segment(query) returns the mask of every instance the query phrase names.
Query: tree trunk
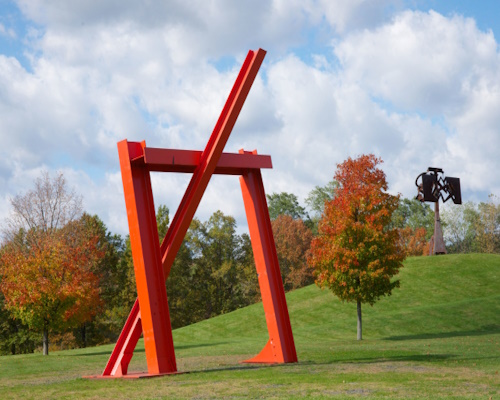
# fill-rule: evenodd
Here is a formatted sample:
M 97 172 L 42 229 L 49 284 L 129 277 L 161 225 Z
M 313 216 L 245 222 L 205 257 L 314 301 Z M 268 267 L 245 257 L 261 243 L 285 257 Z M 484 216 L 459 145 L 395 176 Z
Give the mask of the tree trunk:
M 43 355 L 48 355 L 49 353 L 49 340 L 48 335 L 49 337 L 48 330 L 48 326 L 45 325 L 43 329 L 43 339 L 42 343 L 43 351 Z
M 82 347 L 85 348 L 86 348 L 86 324 L 84 323 L 81 327 L 81 331 Z
M 357 303 L 357 339 L 358 341 L 362 340 L 362 318 L 361 303 L 359 300 Z

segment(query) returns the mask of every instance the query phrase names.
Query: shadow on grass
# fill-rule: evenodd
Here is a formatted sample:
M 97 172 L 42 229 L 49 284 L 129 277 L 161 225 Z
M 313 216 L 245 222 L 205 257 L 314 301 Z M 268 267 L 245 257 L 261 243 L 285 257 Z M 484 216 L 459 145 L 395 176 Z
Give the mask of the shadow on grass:
M 369 364 L 393 362 L 435 362 L 450 359 L 455 359 L 458 355 L 450 354 L 430 354 L 426 355 L 422 354 L 415 354 L 411 355 L 391 356 L 390 355 L 384 356 L 363 357 L 355 358 L 354 357 L 341 359 L 333 359 L 330 361 L 317 362 L 313 360 L 309 361 L 308 360 L 300 361 L 300 364 L 320 365 L 343 364 Z
M 192 370 L 188 372 L 193 373 L 210 373 L 226 371 L 243 371 L 258 370 L 266 368 L 280 368 L 294 366 L 298 366 L 303 363 L 298 363 L 276 364 L 267 364 L 263 363 L 259 364 L 247 364 L 243 363 L 236 365 L 228 365 L 221 367 L 202 369 L 204 370 Z
M 484 326 L 476 330 L 464 331 L 443 332 L 439 333 L 427 333 L 410 335 L 394 336 L 383 338 L 383 340 L 397 341 L 412 340 L 438 339 L 443 338 L 461 337 L 472 336 L 479 336 L 497 333 L 500 333 L 500 325 L 493 324 L 495 325 L 490 325 Z
M 227 344 L 227 342 L 218 342 L 214 343 L 212 342 L 210 343 L 202 343 L 186 345 L 182 345 L 174 346 L 175 350 L 182 350 L 194 348 L 209 347 Z M 77 354 L 73 354 L 72 356 L 80 357 L 85 356 L 108 355 L 112 355 L 110 350 L 106 351 L 102 351 L 96 351 L 87 353 Z M 144 348 L 134 349 L 134 353 L 144 353 L 145 349 Z
M 345 362 L 354 363 L 372 363 L 395 362 L 430 362 L 441 361 L 453 358 L 456 358 L 456 355 L 450 354 L 430 354 L 426 355 L 422 354 L 414 354 L 416 355 L 394 356 L 388 356 L 369 358 L 370 357 L 360 358 L 355 358 L 348 360 L 343 360 L 338 362 L 347 363 Z
M 229 365 L 221 367 L 211 368 L 200 370 L 191 370 L 190 373 L 211 373 L 227 371 L 243 371 L 258 370 L 266 368 L 291 368 L 295 367 L 300 368 L 301 366 L 312 365 L 310 366 L 319 365 L 348 364 L 373 364 L 380 363 L 403 362 L 436 362 L 456 358 L 456 355 L 442 354 L 433 354 L 429 355 L 418 355 L 398 356 L 354 358 L 339 360 L 333 360 L 326 362 L 320 362 L 304 360 L 296 363 L 278 364 L 249 364 Z

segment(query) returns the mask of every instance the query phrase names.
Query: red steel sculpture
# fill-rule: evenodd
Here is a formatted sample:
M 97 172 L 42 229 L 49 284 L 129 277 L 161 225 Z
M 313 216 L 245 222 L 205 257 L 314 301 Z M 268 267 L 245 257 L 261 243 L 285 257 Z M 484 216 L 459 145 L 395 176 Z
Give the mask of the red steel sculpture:
M 240 175 L 240 182 L 269 335 L 269 341 L 257 356 L 244 362 L 259 363 L 286 363 L 297 362 L 297 358 L 266 200 L 260 168 L 272 168 L 271 157 L 241 150 L 237 153 L 222 152 L 264 58 L 266 52 L 260 49 L 256 51 L 249 51 L 204 151 L 197 151 L 147 148 L 145 142 L 129 142 L 125 140 L 118 143 L 118 148 L 129 227 L 131 245 L 138 296 L 103 373 L 99 378 L 133 378 L 159 376 L 177 372 L 165 281 L 210 179 L 213 174 Z M 150 176 L 150 171 L 193 173 L 192 177 L 161 246 L 159 242 Z M 148 373 L 128 374 L 128 367 L 140 335 L 143 333 Z

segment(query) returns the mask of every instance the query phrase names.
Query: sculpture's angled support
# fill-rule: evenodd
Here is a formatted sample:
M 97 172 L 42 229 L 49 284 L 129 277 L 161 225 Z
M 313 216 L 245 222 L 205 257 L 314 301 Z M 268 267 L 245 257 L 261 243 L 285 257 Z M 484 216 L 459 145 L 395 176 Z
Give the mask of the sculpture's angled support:
M 226 143 L 262 63 L 266 53 L 263 49 L 249 52 L 222 111 L 196 169 L 164 239 L 161 246 L 163 266 L 165 277 L 169 275 L 171 267 L 210 179 L 215 170 Z
M 269 335 L 269 340 L 259 355 L 244 362 L 255 363 L 286 363 L 297 362 L 297 358 L 280 270 L 276 251 L 265 193 L 260 170 L 250 170 L 240 178 L 240 181 L 254 256 Z

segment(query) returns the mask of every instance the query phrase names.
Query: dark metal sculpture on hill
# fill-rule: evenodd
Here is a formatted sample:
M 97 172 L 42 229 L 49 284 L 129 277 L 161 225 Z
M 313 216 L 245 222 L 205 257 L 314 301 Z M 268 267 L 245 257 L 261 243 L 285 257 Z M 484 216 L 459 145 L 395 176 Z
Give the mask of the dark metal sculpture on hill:
M 439 199 L 445 202 L 451 199 L 456 204 L 462 204 L 461 196 L 460 179 L 455 177 L 444 177 L 440 176 L 444 171 L 440 168 L 429 167 L 427 171 L 417 176 L 415 183 L 418 189 L 418 193 L 416 199 L 422 202 L 435 202 L 435 227 L 429 250 L 429 254 L 446 254 L 446 250 L 444 242 L 439 213 Z

